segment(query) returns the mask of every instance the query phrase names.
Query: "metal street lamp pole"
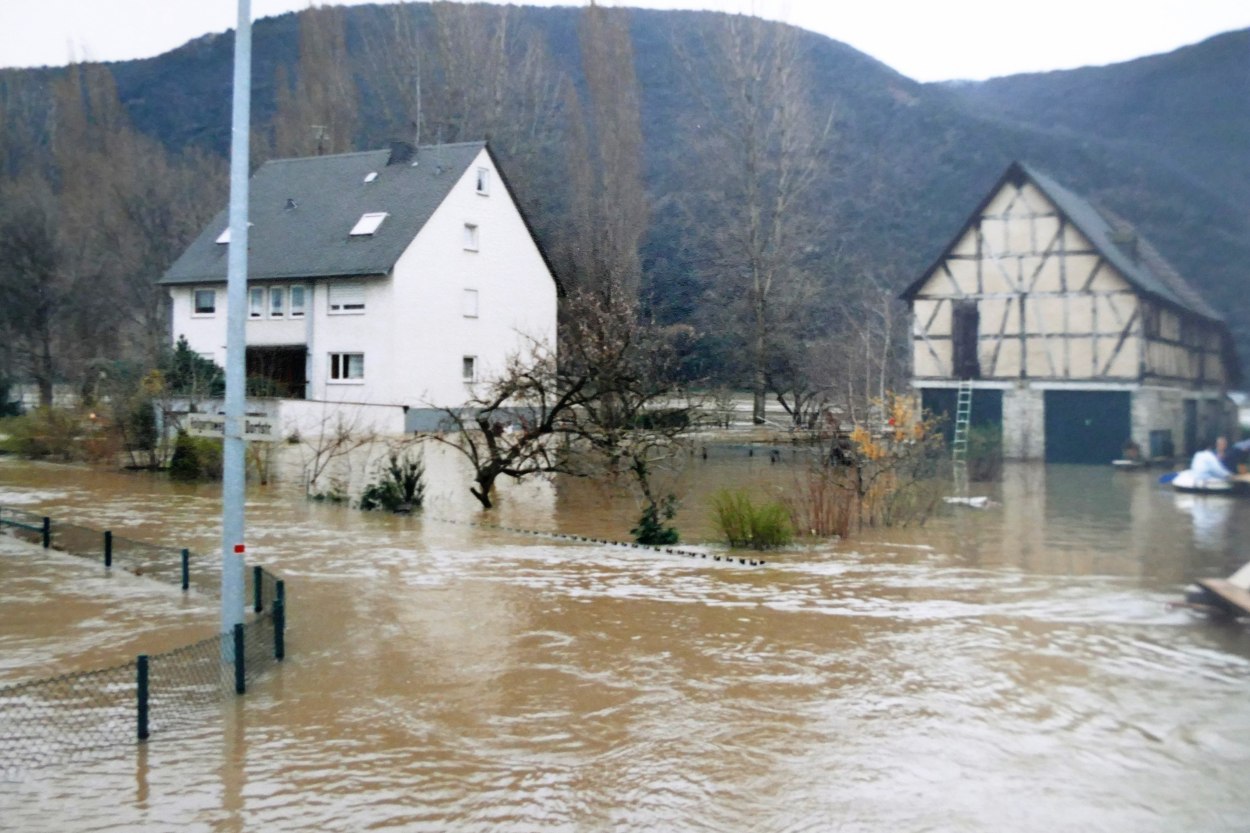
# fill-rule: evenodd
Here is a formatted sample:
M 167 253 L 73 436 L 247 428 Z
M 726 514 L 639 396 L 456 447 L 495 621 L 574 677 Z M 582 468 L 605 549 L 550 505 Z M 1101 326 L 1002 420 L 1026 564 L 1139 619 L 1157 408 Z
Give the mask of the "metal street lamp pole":
M 251 49 L 250 0 L 238 0 L 238 21 L 235 40 L 230 181 L 228 267 L 227 280 L 227 320 L 225 418 L 223 449 L 221 620 L 222 634 L 228 634 L 244 620 L 244 524 L 245 466 L 243 426 L 246 395 L 245 384 L 246 319 L 245 310 L 247 289 Z M 231 642 L 223 639 L 223 646 Z

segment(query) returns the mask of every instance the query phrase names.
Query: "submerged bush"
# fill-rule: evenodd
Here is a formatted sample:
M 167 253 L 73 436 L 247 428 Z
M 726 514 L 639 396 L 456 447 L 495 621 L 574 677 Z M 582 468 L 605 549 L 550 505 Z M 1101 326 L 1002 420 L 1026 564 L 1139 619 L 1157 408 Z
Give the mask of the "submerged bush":
M 793 540 L 793 529 L 788 510 L 780 502 L 768 502 L 756 506 L 746 492 L 722 490 L 713 497 L 713 508 L 717 528 L 732 547 L 749 547 L 760 550 L 787 545 Z
M 1001 426 L 997 423 L 971 426 L 968 433 L 967 460 L 967 470 L 970 481 L 982 482 L 997 481 L 1001 479 L 1003 463 L 1002 436 Z
M 362 510 L 384 510 L 394 512 L 411 511 L 422 507 L 425 487 L 423 458 L 419 455 L 412 456 L 399 452 L 392 452 L 381 469 L 378 480 L 368 486 L 362 494 L 359 505 Z
M 220 439 L 192 436 L 181 430 L 177 436 L 169 467 L 169 474 L 172 479 L 185 481 L 208 480 L 219 480 L 222 476 L 222 466 L 223 444 Z
M 637 526 L 630 530 L 637 543 L 650 546 L 659 546 L 676 544 L 680 540 L 677 528 L 664 523 L 673 519 L 676 513 L 676 499 L 674 495 L 670 495 L 656 503 L 649 503 L 644 510 Z
M 79 412 L 49 407 L 40 407 L 24 415 L 5 419 L 0 431 L 5 436 L 0 442 L 0 449 L 29 458 L 54 458 L 64 460 L 82 459 L 87 455 L 82 443 L 89 433 L 87 421 Z

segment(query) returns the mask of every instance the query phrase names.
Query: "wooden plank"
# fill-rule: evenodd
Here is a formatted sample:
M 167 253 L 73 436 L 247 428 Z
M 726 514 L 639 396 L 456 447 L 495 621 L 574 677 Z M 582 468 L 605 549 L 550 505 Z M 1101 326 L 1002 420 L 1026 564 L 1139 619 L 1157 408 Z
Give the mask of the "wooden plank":
M 1224 579 L 1213 579 L 1201 579 L 1196 582 L 1199 586 L 1208 591 L 1220 600 L 1225 606 L 1242 615 L 1250 615 L 1250 592 L 1240 588 Z
M 1226 580 L 1232 585 L 1246 591 L 1250 592 L 1250 561 Z M 1233 475 L 1237 478 L 1247 477 L 1247 475 Z

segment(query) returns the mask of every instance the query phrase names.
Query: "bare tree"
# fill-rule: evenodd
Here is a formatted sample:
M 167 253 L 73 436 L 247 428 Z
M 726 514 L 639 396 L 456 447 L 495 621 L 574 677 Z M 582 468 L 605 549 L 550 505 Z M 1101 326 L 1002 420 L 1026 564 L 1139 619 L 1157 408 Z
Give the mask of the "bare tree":
M 20 368 L 38 385 L 41 406 L 51 406 L 53 399 L 53 385 L 63 373 L 61 358 L 62 333 L 58 325 L 64 312 L 74 301 L 73 286 L 66 273 L 66 259 L 61 243 L 57 202 L 49 184 L 40 177 L 33 176 L 0 187 L 0 296 L 5 300 L 0 306 L 0 318 Z
M 303 470 L 306 495 L 319 498 L 328 496 L 336 499 L 344 497 L 345 486 L 335 482 L 322 483 L 333 465 L 349 461 L 354 453 L 377 442 L 378 434 L 371 425 L 366 425 L 362 414 L 359 410 L 349 413 L 336 409 L 323 417 L 316 432 L 308 436 L 299 438 L 303 456 Z
M 493 506 L 492 488 L 500 475 L 518 479 L 545 472 L 584 475 L 606 472 L 631 476 L 649 507 L 659 507 L 666 497 L 653 492 L 651 474 L 679 450 L 681 437 L 693 425 L 694 404 L 676 388 L 671 371 L 674 364 L 666 332 L 639 323 L 637 304 L 605 299 L 594 291 L 579 292 L 568 303 L 575 311 L 561 335 L 559 362 L 551 346 L 534 342 L 526 352 L 512 356 L 502 371 L 460 408 L 444 408 L 446 432 L 432 437 L 464 454 L 475 472 L 472 492 L 485 509 Z
M 810 99 L 808 85 L 801 70 L 803 52 L 796 29 L 741 15 L 728 18 L 699 46 L 701 54 L 684 53 L 689 86 L 705 113 L 718 113 L 719 118 L 705 118 L 703 168 L 713 174 L 700 205 L 704 222 L 715 227 L 709 270 L 716 278 L 709 301 L 715 307 L 735 310 L 749 358 L 749 385 L 753 394 L 753 419 L 762 423 L 768 386 L 767 369 L 781 327 L 812 291 L 812 262 L 827 234 L 826 216 L 803 201 L 820 172 L 833 136 L 833 113 L 817 113 Z
M 641 320 L 637 301 L 588 290 L 575 294 L 568 306 L 577 314 L 569 316 L 562 338 L 561 360 L 566 377 L 589 380 L 577 398 L 575 435 L 580 446 L 588 450 L 593 467 L 614 476 L 626 474 L 637 489 L 644 508 L 635 535 L 643 543 L 675 543 L 676 531 L 664 527 L 662 519 L 671 520 L 676 510 L 676 495 L 657 492 L 654 478 L 658 471 L 666 467 L 687 448 L 686 435 L 699 422 L 703 402 L 692 399 L 676 382 L 678 360 L 674 342 L 681 334 Z
M 649 211 L 642 175 L 643 140 L 628 11 L 601 7 L 592 1 L 579 18 L 579 42 L 588 95 L 584 103 L 570 90 L 569 105 L 571 118 L 570 153 L 573 234 L 567 242 L 576 285 L 599 293 L 609 304 L 619 297 L 627 307 L 638 298 L 641 275 L 639 248 L 648 227 Z
M 554 349 L 549 345 L 534 341 L 526 352 L 512 355 L 500 374 L 481 386 L 481 390 L 461 407 L 444 408 L 445 419 L 442 433 L 432 435 L 432 439 L 452 447 L 465 456 L 474 471 L 472 493 L 485 510 L 494 507 L 494 484 L 502 475 L 517 480 L 543 473 L 576 472 L 571 460 L 555 440 L 569 431 L 573 407 L 589 379 L 562 380 Z
M 273 152 L 280 157 L 317 155 L 350 151 L 353 147 L 358 120 L 358 94 L 346 45 L 345 14 L 343 7 L 313 7 L 302 12 L 299 19 L 299 56 L 294 83 L 290 80 L 284 67 L 278 68 L 275 80 L 277 109 L 273 121 Z
M 535 30 L 519 24 L 516 10 L 506 6 L 439 2 L 427 4 L 398 4 L 381 7 L 366 21 L 362 35 L 366 46 L 361 58 L 370 79 L 368 105 L 381 113 L 391 136 L 407 136 L 414 144 L 489 139 L 496 153 L 509 160 L 525 160 L 516 170 L 522 177 L 529 166 L 549 155 L 562 127 L 561 109 L 567 79 L 553 67 L 542 37 Z

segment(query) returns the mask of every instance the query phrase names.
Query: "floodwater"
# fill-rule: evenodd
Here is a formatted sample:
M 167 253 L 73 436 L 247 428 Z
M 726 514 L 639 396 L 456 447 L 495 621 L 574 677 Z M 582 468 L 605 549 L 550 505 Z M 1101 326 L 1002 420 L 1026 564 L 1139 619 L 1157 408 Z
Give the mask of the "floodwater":
M 169 733 L 108 758 L 34 770 L 0 783 L 0 829 L 20 831 L 616 831 L 1243 831 L 1250 750 L 1250 628 L 1169 607 L 1193 577 L 1229 574 L 1248 557 L 1250 501 L 1177 497 L 1157 486 L 1154 474 L 1087 467 L 1009 466 L 989 509 L 950 511 L 923 525 L 771 554 L 765 567 L 750 567 L 445 522 L 476 517 L 474 504 L 446 461 L 430 460 L 430 504 L 424 516 L 383 516 L 304 500 L 296 477 L 248 492 L 249 554 L 288 581 L 288 660 L 190 732 Z M 0 540 L 0 684 L 123 659 L 155 640 L 158 650 L 213 630 L 216 602 L 68 557 Z M 216 486 L 175 486 L 156 478 L 0 459 L 0 502 L 147 540 L 215 552 L 220 510 Z M 559 480 L 506 492 L 496 521 L 505 526 L 624 539 L 638 509 L 629 497 L 587 482 Z M 799 473 L 787 450 L 777 465 L 739 449 L 716 449 L 709 459 L 692 458 L 674 483 L 684 496 L 677 522 L 688 540 L 709 541 L 708 495 L 726 484 L 785 490 Z

